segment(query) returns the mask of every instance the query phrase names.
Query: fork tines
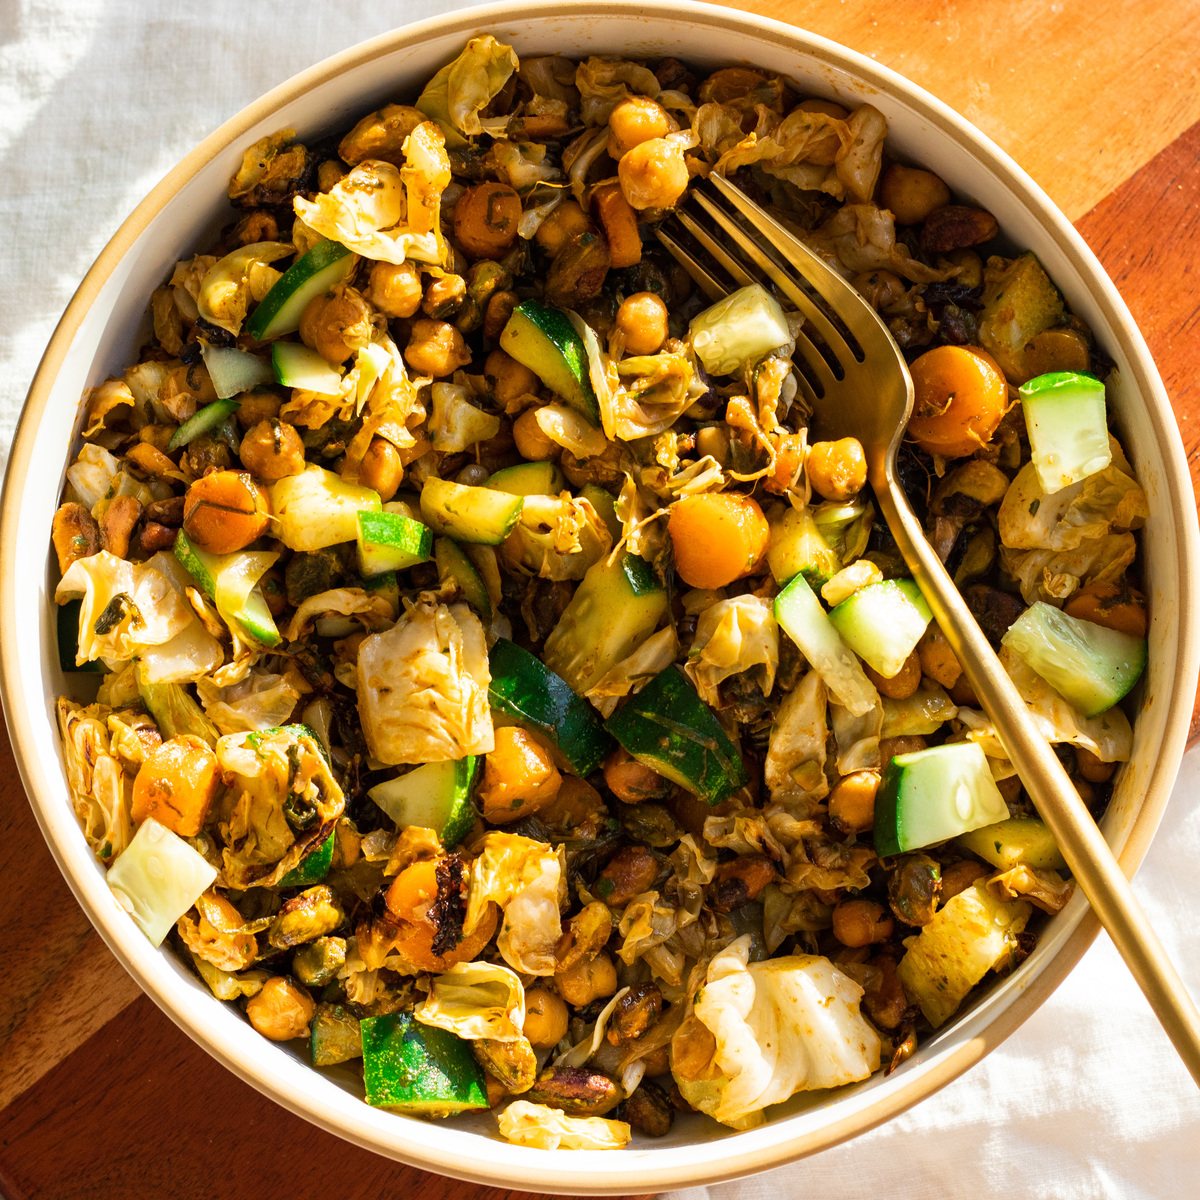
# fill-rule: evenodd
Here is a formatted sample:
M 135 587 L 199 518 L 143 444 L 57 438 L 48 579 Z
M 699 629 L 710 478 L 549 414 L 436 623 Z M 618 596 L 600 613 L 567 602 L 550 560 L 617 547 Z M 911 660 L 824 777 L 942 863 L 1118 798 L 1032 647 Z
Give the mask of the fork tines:
M 847 285 L 832 273 L 802 242 L 733 184 L 714 174 L 706 184 L 694 183 L 689 193 L 689 206 L 675 210 L 675 222 L 658 228 L 658 238 L 712 299 L 719 299 L 730 291 L 757 282 L 768 282 L 779 296 L 805 318 L 797 339 L 795 362 L 807 387 L 818 399 L 845 377 L 843 360 L 859 364 L 864 358 L 862 347 L 835 310 Z

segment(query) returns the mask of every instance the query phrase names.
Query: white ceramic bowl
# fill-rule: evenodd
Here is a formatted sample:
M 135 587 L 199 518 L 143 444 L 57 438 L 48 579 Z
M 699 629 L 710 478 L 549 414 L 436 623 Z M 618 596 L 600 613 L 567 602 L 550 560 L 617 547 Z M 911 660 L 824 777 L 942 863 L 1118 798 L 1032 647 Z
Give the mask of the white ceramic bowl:
M 1033 249 L 1118 365 L 1109 390 L 1120 431 L 1151 505 L 1142 543 L 1152 618 L 1150 663 L 1132 761 L 1124 771 L 1102 826 L 1128 872 L 1137 868 L 1161 815 L 1183 751 L 1198 676 L 1194 571 L 1200 562 L 1193 499 L 1183 450 L 1168 401 L 1144 342 L 1109 279 L 1073 228 L 1034 183 L 985 137 L 931 96 L 869 59 L 797 29 L 723 8 L 657 2 L 510 5 L 471 9 L 396 31 L 339 55 L 283 84 L 224 125 L 181 162 L 134 211 L 92 267 L 57 328 L 31 389 L 13 449 L 0 517 L 0 641 L 4 705 L 23 779 L 49 845 L 82 906 L 119 960 L 181 1028 L 246 1081 L 305 1118 L 366 1148 L 448 1175 L 551 1192 L 630 1193 L 721 1179 L 787 1162 L 842 1141 L 897 1114 L 968 1068 L 1033 1012 L 1083 953 L 1098 928 L 1080 897 L 1049 924 L 1030 959 L 894 1072 L 839 1091 L 796 1097 L 759 1129 L 738 1134 L 698 1116 L 678 1120 L 670 1137 L 611 1152 L 543 1152 L 504 1143 L 490 1114 L 432 1124 L 368 1108 L 351 1071 L 314 1071 L 300 1053 L 264 1040 L 165 951 L 154 950 L 115 902 L 75 822 L 64 776 L 52 706 L 64 683 L 57 667 L 47 550 L 82 392 L 133 361 L 148 297 L 174 262 L 205 242 L 227 219 L 224 188 L 248 144 L 279 127 L 294 127 L 306 138 L 344 128 L 372 107 L 411 95 L 474 34 L 489 30 L 520 53 L 671 55 L 702 65 L 754 64 L 790 77 L 800 92 L 877 105 L 887 117 L 893 148 L 939 173 L 956 191 L 990 209 L 1016 244 Z

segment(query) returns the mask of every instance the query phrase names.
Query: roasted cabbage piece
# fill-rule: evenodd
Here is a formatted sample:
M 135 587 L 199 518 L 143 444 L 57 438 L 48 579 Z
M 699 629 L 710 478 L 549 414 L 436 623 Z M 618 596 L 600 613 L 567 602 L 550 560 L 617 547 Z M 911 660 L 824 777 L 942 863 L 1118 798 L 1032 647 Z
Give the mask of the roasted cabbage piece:
M 217 831 L 220 842 L 222 866 L 218 886 L 240 888 L 276 886 L 311 849 L 324 842 L 344 808 L 344 796 L 315 737 L 301 725 L 277 729 L 226 735 L 217 740 L 216 753 L 226 780 L 226 790 L 218 805 Z

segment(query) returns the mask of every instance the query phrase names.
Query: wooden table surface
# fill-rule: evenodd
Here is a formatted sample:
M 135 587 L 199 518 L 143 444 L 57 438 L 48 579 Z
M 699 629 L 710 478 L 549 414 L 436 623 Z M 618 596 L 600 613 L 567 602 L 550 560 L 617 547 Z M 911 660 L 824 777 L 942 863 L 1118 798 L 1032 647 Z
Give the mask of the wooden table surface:
M 246 1196 L 245 1173 L 234 1165 L 251 1166 L 256 1194 L 352 1200 L 410 1188 L 424 1199 L 519 1196 L 427 1175 L 343 1143 L 265 1100 L 201 1051 L 145 998 L 95 934 L 57 871 L 26 802 L 4 729 L 0 728 L 0 963 L 0 1194 L 8 1200 L 31 1197 L 184 1200 Z M 1200 94 L 1200 3 L 1194 0 L 1129 4 L 1119 0 L 1014 0 L 995 6 L 968 0 L 906 0 L 887 4 L 822 0 L 760 0 L 741 7 L 799 25 L 855 48 L 910 77 L 972 120 L 1028 170 L 1073 221 L 1111 274 L 1149 342 L 1178 416 L 1195 483 L 1200 436 Z

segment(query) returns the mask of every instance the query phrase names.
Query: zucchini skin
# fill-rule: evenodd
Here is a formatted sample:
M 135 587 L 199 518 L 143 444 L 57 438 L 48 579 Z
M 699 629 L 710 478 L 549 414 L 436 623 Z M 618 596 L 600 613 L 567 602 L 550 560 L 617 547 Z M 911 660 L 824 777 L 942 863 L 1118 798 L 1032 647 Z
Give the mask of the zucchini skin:
M 641 692 L 634 696 L 605 723 L 605 727 L 632 756 L 705 800 L 711 806 L 719 805 L 750 780 L 740 754 L 709 707 L 700 698 L 680 670 L 672 665 L 653 679 Z
M 467 1043 L 445 1030 L 416 1023 L 411 1013 L 398 1012 L 360 1020 L 366 1100 L 369 1105 L 417 1115 L 440 1117 L 488 1107 L 483 1074 Z
M 490 673 L 489 700 L 492 707 L 514 717 L 551 738 L 574 770 L 583 778 L 595 771 L 615 747 L 615 742 L 595 715 L 590 705 L 575 694 L 564 680 L 546 667 L 537 657 L 502 637 L 496 641 L 489 654 Z

